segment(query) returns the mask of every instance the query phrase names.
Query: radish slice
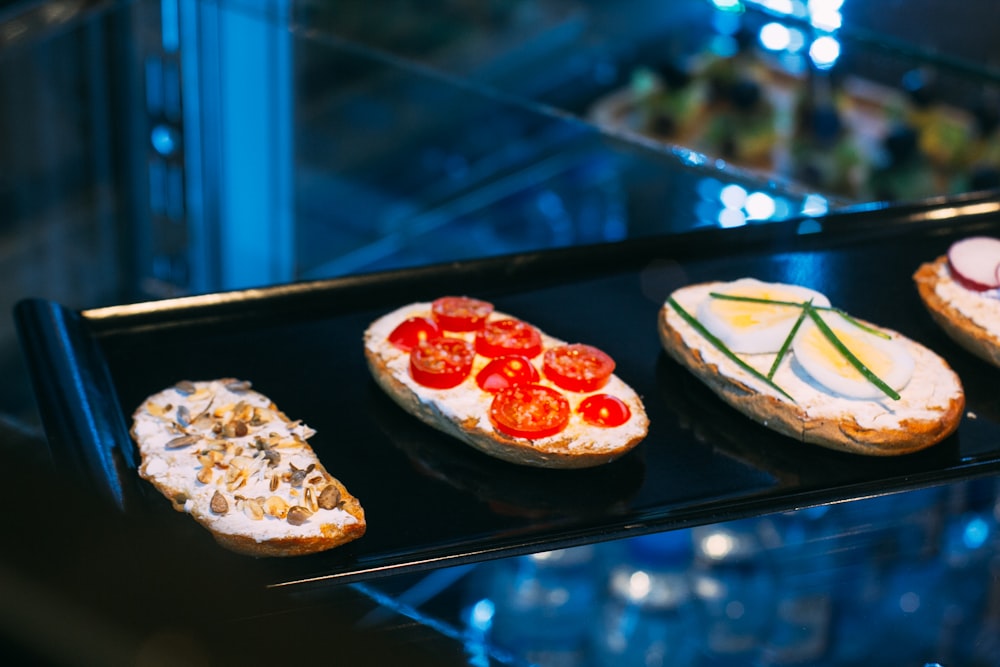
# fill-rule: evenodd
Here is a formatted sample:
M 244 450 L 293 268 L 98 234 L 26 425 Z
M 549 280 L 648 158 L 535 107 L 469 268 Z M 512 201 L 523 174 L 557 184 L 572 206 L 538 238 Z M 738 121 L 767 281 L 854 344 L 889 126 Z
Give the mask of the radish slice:
M 1000 287 L 1000 240 L 989 237 L 972 237 L 953 243 L 948 252 L 948 261 L 953 276 L 958 283 L 970 290 L 983 291 Z

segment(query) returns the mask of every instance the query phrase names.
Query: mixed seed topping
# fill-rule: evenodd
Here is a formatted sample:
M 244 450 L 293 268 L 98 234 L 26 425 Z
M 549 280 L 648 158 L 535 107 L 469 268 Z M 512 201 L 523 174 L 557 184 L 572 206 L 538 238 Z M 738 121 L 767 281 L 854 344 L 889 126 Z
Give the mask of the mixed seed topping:
M 256 405 L 250 399 L 227 402 L 234 395 L 246 394 L 251 388 L 250 382 L 230 381 L 224 384 L 225 392 L 214 392 L 210 385 L 183 381 L 174 386 L 180 404 L 148 402 L 145 409 L 156 419 L 166 421 L 171 437 L 163 445 L 164 449 L 177 455 L 190 455 L 193 459 L 198 484 L 214 488 L 209 505 L 210 513 L 221 516 L 238 511 L 254 522 L 277 518 L 294 526 L 305 524 L 316 512 L 341 508 L 343 500 L 339 486 L 317 462 L 304 462 L 299 455 L 310 450 L 305 440 L 314 433 L 299 421 L 291 421 L 273 405 Z

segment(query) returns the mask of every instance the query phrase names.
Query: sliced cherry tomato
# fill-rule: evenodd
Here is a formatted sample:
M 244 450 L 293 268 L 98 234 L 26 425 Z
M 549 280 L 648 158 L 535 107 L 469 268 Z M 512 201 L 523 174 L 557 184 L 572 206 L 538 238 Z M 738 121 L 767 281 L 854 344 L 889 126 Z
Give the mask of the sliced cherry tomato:
M 518 384 L 534 383 L 538 381 L 540 375 L 529 358 L 522 355 L 507 355 L 492 360 L 477 374 L 476 381 L 480 388 L 487 392 L 494 393 L 513 385 Z
M 422 342 L 413 349 L 410 355 L 410 373 L 414 380 L 421 385 L 437 389 L 444 389 L 456 386 L 470 375 L 475 353 L 472 344 L 457 338 L 440 337 Z
M 595 347 L 582 344 L 559 345 L 546 350 L 543 361 L 543 371 L 548 379 L 558 386 L 568 391 L 581 392 L 590 392 L 598 390 L 606 384 L 615 368 L 615 362 L 609 355 Z
M 503 319 L 487 322 L 484 328 L 476 335 L 475 346 L 476 352 L 484 356 L 493 358 L 513 354 L 517 354 L 532 358 L 541 353 L 542 347 L 542 341 L 540 332 L 530 324 L 516 319 Z
M 612 427 L 622 425 L 630 419 L 631 411 L 625 402 L 611 394 L 595 394 L 584 399 L 578 407 L 578 411 L 586 422 L 599 426 Z
M 485 325 L 487 319 L 494 309 L 494 305 L 488 302 L 461 296 L 446 296 L 435 300 L 432 304 L 432 313 L 434 318 L 443 330 L 456 332 L 477 331 Z
M 568 400 L 554 389 L 539 384 L 519 384 L 500 391 L 495 395 L 490 408 L 490 419 L 498 430 L 511 436 L 532 439 L 544 438 L 561 432 L 566 426 L 570 417 L 570 408 Z
M 431 339 L 439 337 L 442 333 L 438 324 L 429 318 L 423 317 L 411 317 L 400 323 L 388 336 L 388 342 L 400 350 L 408 352 L 422 342 Z

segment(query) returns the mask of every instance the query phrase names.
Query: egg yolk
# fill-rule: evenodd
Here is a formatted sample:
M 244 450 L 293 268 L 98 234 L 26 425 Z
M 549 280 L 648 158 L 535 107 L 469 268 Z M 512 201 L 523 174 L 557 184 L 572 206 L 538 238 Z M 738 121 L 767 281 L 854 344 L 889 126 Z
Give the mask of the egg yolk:
M 845 330 L 831 327 L 836 336 L 851 353 L 863 364 L 877 376 L 887 375 L 892 365 L 892 358 L 881 350 L 865 341 L 862 337 Z M 829 368 L 845 378 L 863 379 L 862 375 L 847 359 L 824 335 L 819 329 L 813 328 L 808 331 L 805 341 L 814 352 L 820 357 Z
M 746 329 L 763 326 L 770 326 L 798 316 L 798 307 L 743 301 L 739 301 L 715 298 L 711 301 L 710 307 L 719 318 L 724 320 L 735 328 Z M 799 303 L 798 295 L 771 290 L 734 290 L 725 294 L 732 296 Z

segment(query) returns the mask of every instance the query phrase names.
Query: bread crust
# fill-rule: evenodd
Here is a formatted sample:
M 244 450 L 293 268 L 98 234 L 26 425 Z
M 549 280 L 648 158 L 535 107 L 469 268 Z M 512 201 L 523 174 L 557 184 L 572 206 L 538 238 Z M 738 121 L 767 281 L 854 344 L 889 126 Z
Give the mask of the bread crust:
M 922 264 L 913 276 L 919 296 L 932 318 L 950 338 L 971 353 L 995 366 L 1000 367 L 1000 338 L 975 322 L 969 317 L 939 295 L 937 289 L 942 280 L 943 271 L 947 264 L 947 256 L 941 256 L 933 261 Z
M 258 557 L 281 557 L 305 555 L 331 549 L 362 537 L 366 531 L 365 513 L 359 500 L 323 466 L 306 440 L 314 431 L 300 422 L 292 422 L 263 395 L 249 390 L 248 383 L 228 378 L 204 382 L 184 382 L 150 396 L 134 412 L 130 433 L 140 450 L 139 474 L 169 500 L 175 510 L 190 514 L 221 546 L 240 554 Z M 308 510 L 307 520 L 293 525 L 288 519 L 288 509 L 297 505 Z M 208 499 L 217 492 L 225 499 L 225 510 L 218 511 Z M 319 503 L 319 498 L 325 490 L 336 502 Z M 270 506 L 265 502 L 277 498 L 286 504 Z M 294 481 L 297 462 L 301 477 Z M 249 502 L 257 502 L 257 507 L 247 508 Z M 247 471 L 243 477 L 232 473 Z M 170 442 L 182 442 L 174 448 Z
M 647 432 L 648 419 L 640 399 L 629 387 L 626 395 L 620 396 L 629 406 L 632 413 L 628 435 L 622 438 L 622 429 L 607 429 L 591 426 L 581 434 L 578 428 L 574 432 L 536 440 L 512 437 L 494 429 L 488 419 L 489 398 L 480 398 L 481 418 L 457 419 L 447 413 L 440 401 L 418 395 L 400 376 L 402 371 L 392 368 L 383 340 L 384 332 L 374 323 L 364 334 L 365 357 L 370 372 L 377 385 L 403 409 L 426 424 L 488 455 L 514 464 L 557 469 L 573 469 L 594 467 L 611 462 L 621 457 L 643 440 Z M 429 312 L 429 304 L 416 303 L 396 310 L 380 319 L 400 320 L 406 313 Z M 474 396 L 485 394 L 475 385 L 474 372 L 460 387 Z M 496 317 L 505 316 L 497 312 Z
M 964 393 L 958 378 L 942 359 L 913 341 L 899 336 L 906 344 L 928 356 L 941 365 L 941 376 L 954 386 L 948 397 L 933 408 L 934 418 L 918 417 L 901 417 L 896 425 L 879 427 L 864 426 L 856 419 L 853 409 L 858 402 L 829 395 L 830 406 L 841 405 L 835 418 L 828 415 L 815 416 L 798 404 L 774 393 L 767 393 L 753 386 L 750 376 L 728 362 L 707 362 L 704 351 L 712 346 L 702 338 L 704 346 L 688 344 L 678 327 L 679 317 L 668 302 L 661 308 L 658 329 L 663 349 L 675 360 L 695 375 L 726 403 L 760 424 L 799 441 L 849 453 L 873 456 L 888 456 L 912 453 L 934 445 L 955 431 L 960 423 L 965 405 Z M 719 366 L 723 364 L 731 365 L 723 373 Z

